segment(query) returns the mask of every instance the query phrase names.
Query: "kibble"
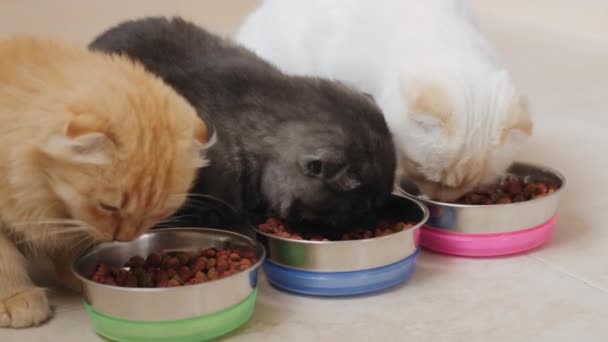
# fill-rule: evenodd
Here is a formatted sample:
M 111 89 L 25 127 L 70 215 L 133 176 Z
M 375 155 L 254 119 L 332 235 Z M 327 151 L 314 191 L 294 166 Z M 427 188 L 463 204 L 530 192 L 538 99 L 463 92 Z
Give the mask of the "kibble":
M 88 278 L 95 282 L 109 285 L 125 287 L 142 287 L 147 288 L 174 287 L 201 283 L 229 276 L 249 268 L 256 262 L 255 252 L 250 250 L 224 249 L 210 248 L 197 253 L 190 253 L 181 251 L 163 253 L 153 252 L 145 258 L 138 256 L 134 256 L 127 261 L 122 268 L 110 268 L 106 263 L 99 263 L 92 274 Z
M 324 241 L 340 241 L 365 239 L 379 237 L 399 232 L 408 229 L 414 225 L 402 222 L 392 223 L 388 221 L 384 221 L 377 224 L 376 228 L 360 228 L 347 232 L 332 232 L 325 235 L 307 235 L 293 230 L 284 223 L 275 218 L 267 218 L 265 222 L 258 225 L 258 229 L 263 232 L 279 236 L 285 238 L 297 240 Z
M 558 185 L 539 182 L 530 182 L 520 177 L 512 176 L 506 176 L 497 184 L 487 186 L 466 194 L 454 202 L 459 204 L 480 205 L 507 204 L 527 201 L 550 195 L 558 189 Z

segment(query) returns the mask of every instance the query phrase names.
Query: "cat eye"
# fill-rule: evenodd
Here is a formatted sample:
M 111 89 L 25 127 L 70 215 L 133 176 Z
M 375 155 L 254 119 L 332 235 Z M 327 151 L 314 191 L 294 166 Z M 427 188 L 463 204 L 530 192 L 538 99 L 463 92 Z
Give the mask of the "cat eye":
M 115 206 L 111 205 L 101 202 L 99 202 L 99 206 L 104 210 L 112 212 L 116 212 L 119 211 L 119 208 Z
M 316 159 L 314 160 L 309 160 L 306 166 L 308 174 L 308 175 L 313 176 L 320 176 L 323 170 L 323 164 L 321 160 Z

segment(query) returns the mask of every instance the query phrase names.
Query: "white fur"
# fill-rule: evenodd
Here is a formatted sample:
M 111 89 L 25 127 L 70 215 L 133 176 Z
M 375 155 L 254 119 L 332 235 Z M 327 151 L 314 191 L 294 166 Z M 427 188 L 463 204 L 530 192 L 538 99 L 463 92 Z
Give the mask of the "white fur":
M 68 138 L 63 133 L 50 138 L 47 145 L 43 146 L 44 151 L 55 158 L 77 163 L 100 165 L 105 165 L 111 162 L 112 142 L 107 136 L 101 133 L 90 133 L 74 138 Z
M 194 168 L 203 168 L 209 166 L 211 162 L 208 157 L 208 150 L 212 147 L 217 143 L 217 133 L 214 129 L 211 136 L 206 143 L 203 144 L 197 141 L 195 143 L 195 155 L 193 165 Z
M 527 119 L 527 113 L 514 113 L 510 110 L 520 97 L 508 73 L 485 38 L 476 27 L 466 3 L 454 0 L 331 0 L 265 0 L 260 7 L 247 18 L 237 36 L 237 41 L 276 65 L 286 73 L 301 75 L 313 75 L 340 80 L 373 95 L 384 113 L 397 145 L 400 163 L 398 174 L 413 173 L 405 166 L 409 160 L 417 164 L 415 172 L 425 179 L 420 185 L 430 195 L 444 199 L 452 199 L 469 190 L 476 184 L 491 181 L 511 163 L 527 134 L 511 129 L 506 142 L 500 143 L 501 132 L 520 115 Z M 429 84 L 438 86 L 449 100 L 452 134 L 448 135 L 444 125 L 435 116 L 415 111 L 412 105 L 419 91 Z M 467 175 L 478 174 L 472 182 L 462 185 Z

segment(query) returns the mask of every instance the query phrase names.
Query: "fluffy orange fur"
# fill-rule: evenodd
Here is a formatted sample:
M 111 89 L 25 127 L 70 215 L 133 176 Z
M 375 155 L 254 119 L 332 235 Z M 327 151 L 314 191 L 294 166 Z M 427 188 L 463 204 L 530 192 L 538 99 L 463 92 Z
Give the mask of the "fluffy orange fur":
M 25 327 L 42 323 L 51 313 L 43 290 L 35 287 L 26 273 L 26 256 L 29 252 L 46 254 L 54 260 L 59 275 L 67 285 L 77 286 L 69 271 L 71 259 L 93 241 L 131 240 L 171 214 L 182 205 L 199 168 L 206 165 L 207 128 L 190 105 L 159 79 L 146 71 L 143 67 L 125 58 L 92 52 L 80 47 L 49 39 L 20 36 L 0 41 L 0 175 L 0 327 Z

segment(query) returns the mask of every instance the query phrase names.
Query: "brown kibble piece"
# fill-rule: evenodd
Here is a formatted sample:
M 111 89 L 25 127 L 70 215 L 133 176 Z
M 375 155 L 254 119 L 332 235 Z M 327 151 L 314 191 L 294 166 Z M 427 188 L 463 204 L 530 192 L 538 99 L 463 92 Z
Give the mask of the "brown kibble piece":
M 212 268 L 208 270 L 207 275 L 210 280 L 214 280 L 219 278 L 219 275 L 216 269 L 214 268 Z
M 184 281 L 183 280 L 180 276 L 176 274 L 177 275 L 172 276 L 170 280 L 174 280 L 179 282 L 180 285 L 183 284 Z
M 143 274 L 141 278 L 141 283 L 137 284 L 141 287 L 154 287 L 154 282 L 153 278 L 151 274 L 146 272 L 146 273 Z
M 109 274 L 109 270 L 107 266 L 108 265 L 103 264 L 99 264 L 96 269 L 95 273 L 99 275 L 105 275 Z
M 180 265 L 187 265 L 190 259 L 190 254 L 185 252 L 178 252 L 176 255 Z
M 175 279 L 170 279 L 167 283 L 167 287 L 176 287 L 181 285 L 181 283 Z
M 199 284 L 205 282 L 205 280 L 196 278 L 192 278 L 191 280 L 186 283 L 189 285 Z
M 204 257 L 200 257 L 192 267 L 192 271 L 196 272 L 204 270 L 206 268 L 207 262 L 208 260 Z
M 176 269 L 180 266 L 180 262 L 178 258 L 176 257 L 172 257 L 165 259 L 162 265 L 161 266 L 168 269 Z
M 178 273 L 179 277 L 185 281 L 189 280 L 192 276 L 192 272 L 189 267 L 184 265 L 179 268 Z
M 156 267 L 160 266 L 162 260 L 162 256 L 159 253 L 153 252 L 146 258 L 146 266 L 151 267 Z
M 194 276 L 194 278 L 204 280 L 208 280 L 208 277 L 204 274 L 206 273 L 201 272 L 197 272 Z
M 126 279 L 125 286 L 130 287 L 137 287 L 138 285 L 138 281 L 136 276 L 132 274 L 128 274 Z
M 226 271 L 230 268 L 230 264 L 228 260 L 224 257 L 217 261 L 216 268 L 219 273 L 222 273 Z
M 291 234 L 287 232 L 283 231 L 280 231 L 275 234 L 277 235 L 284 238 L 291 238 Z
M 203 251 L 203 255 L 208 258 L 212 258 L 216 256 L 217 250 L 214 248 L 210 248 Z
M 242 258 L 248 258 L 250 259 L 255 257 L 255 252 L 251 250 L 245 250 L 243 251 L 239 251 L 240 255 L 241 253 Z
M 128 275 L 127 271 L 123 269 L 119 269 L 116 274 L 115 279 L 118 285 L 120 286 L 124 286 Z
M 507 204 L 512 203 L 512 202 L 511 198 L 505 195 L 501 196 L 496 202 L 498 204 Z
M 145 264 L 145 260 L 143 257 L 139 256 L 135 256 L 130 259 L 123 265 L 126 267 L 136 268 L 143 267 Z

